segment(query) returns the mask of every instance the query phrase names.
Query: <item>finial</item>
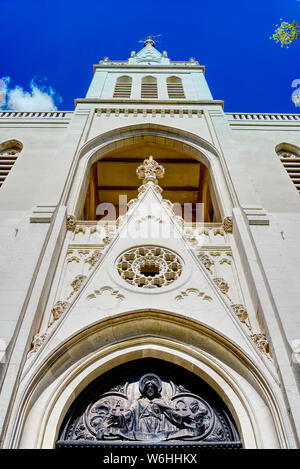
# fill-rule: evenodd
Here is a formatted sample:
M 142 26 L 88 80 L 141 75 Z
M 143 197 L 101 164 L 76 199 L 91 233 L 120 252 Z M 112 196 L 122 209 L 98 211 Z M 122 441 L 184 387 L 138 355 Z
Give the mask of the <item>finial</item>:
M 159 178 L 163 178 L 164 176 L 165 171 L 163 166 L 158 164 L 153 158 L 150 154 L 149 158 L 144 160 L 143 164 L 138 167 L 136 171 L 136 172 L 138 179 L 143 179 L 143 184 L 146 184 L 148 182 L 152 182 L 157 185 L 158 183 L 157 179 Z
M 138 41 L 138 42 L 142 42 L 144 43 L 144 47 L 145 47 L 149 44 L 153 47 L 157 46 L 156 45 L 156 42 L 158 42 L 158 41 L 154 42 L 153 39 L 157 37 L 161 36 L 161 34 L 157 35 L 150 35 L 143 40 Z

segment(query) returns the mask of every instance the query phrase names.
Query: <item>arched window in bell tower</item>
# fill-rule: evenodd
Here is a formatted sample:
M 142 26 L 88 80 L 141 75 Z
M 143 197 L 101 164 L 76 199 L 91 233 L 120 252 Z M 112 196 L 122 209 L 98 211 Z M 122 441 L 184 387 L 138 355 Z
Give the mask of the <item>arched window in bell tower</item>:
M 141 91 L 141 98 L 150 99 L 154 98 L 158 98 L 157 79 L 151 76 L 147 76 L 142 78 Z
M 183 216 L 185 220 L 190 222 L 219 223 L 221 219 L 209 169 L 200 161 L 183 151 L 180 145 L 171 147 L 162 143 L 145 143 L 134 143 L 108 152 L 91 166 L 89 174 L 89 182 L 82 214 L 82 220 L 102 220 L 104 216 L 106 220 L 113 220 L 126 212 L 127 203 L 138 197 L 138 190 L 141 182 L 137 177 L 136 170 L 151 154 L 156 162 L 165 168 L 165 176 L 159 180 L 159 185 L 163 190 L 162 197 L 175 205 L 176 214 Z M 113 206 L 112 217 L 109 211 Z
M 128 76 L 122 76 L 117 79 L 113 96 L 115 98 L 130 98 L 131 94 L 132 82 L 132 78 Z
M 18 156 L 24 146 L 19 141 L 15 140 L 10 140 L 0 144 L 0 187 L 2 186 L 5 180 L 9 174 L 18 157 Z
M 184 89 L 183 90 L 182 80 L 176 76 L 172 76 L 167 78 L 167 83 L 168 97 L 172 99 L 180 99 L 185 98 Z
M 287 173 L 291 179 L 300 195 L 300 148 L 295 145 L 283 142 L 276 146 L 276 152 L 280 159 Z

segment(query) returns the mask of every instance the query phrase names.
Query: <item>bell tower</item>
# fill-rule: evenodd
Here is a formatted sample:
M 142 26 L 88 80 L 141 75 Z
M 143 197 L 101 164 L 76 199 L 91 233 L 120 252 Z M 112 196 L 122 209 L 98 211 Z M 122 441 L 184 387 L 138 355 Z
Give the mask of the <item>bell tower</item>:
M 192 104 L 191 102 L 213 100 L 204 76 L 205 67 L 200 65 L 193 57 L 187 61 L 172 61 L 165 50 L 161 54 L 156 48 L 152 35 L 144 41 L 144 47 L 138 52 L 132 51 L 128 61 L 112 60 L 106 57 L 94 66 L 94 76 L 85 99 L 98 99 L 107 101 L 133 104 L 138 102 L 146 104 L 150 100 L 153 104 L 153 100 L 158 103 L 167 101 L 171 103 Z

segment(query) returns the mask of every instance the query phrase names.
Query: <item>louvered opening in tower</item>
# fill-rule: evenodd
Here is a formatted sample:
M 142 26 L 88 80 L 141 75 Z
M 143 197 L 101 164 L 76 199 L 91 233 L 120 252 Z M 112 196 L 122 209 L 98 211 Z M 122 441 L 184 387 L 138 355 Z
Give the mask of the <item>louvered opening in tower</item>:
M 131 78 L 127 76 L 122 76 L 124 77 L 119 77 L 116 83 L 114 92 L 113 97 L 116 98 L 130 98 L 131 94 L 132 83 L 132 79 Z
M 142 79 L 141 94 L 141 98 L 149 99 L 153 99 L 158 98 L 157 81 L 154 77 L 145 77 Z
M 18 147 L 12 147 L 1 150 L 0 151 L 0 187 L 2 186 L 9 173 L 18 157 L 18 156 L 20 152 L 20 148 Z
M 185 97 L 184 91 L 181 79 L 177 77 L 170 77 L 167 79 L 167 83 L 168 97 L 171 99 L 184 99 Z
M 283 165 L 291 179 L 297 189 L 299 194 L 300 194 L 300 156 L 285 152 L 281 154 L 280 155 L 280 159 Z

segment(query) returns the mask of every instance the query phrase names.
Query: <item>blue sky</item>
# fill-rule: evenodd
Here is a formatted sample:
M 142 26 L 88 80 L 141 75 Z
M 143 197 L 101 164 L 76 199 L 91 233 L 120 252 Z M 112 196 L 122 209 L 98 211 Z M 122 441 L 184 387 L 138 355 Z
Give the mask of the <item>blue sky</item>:
M 296 18 L 300 23 L 300 2 L 296 0 L 197 0 L 108 1 L 98 0 L 0 0 L 1 27 L 0 32 L 1 47 L 0 78 L 9 77 L 9 88 L 21 87 L 24 91 L 32 93 L 35 85 L 29 86 L 33 79 L 41 90 L 51 94 L 59 110 L 74 110 L 74 99 L 85 96 L 93 75 L 93 65 L 106 55 L 111 59 L 128 59 L 132 50 L 138 51 L 142 45 L 137 41 L 151 34 L 162 34 L 156 49 L 162 51 L 166 49 L 171 60 L 187 60 L 194 56 L 201 64 L 206 66 L 206 78 L 214 98 L 225 100 L 225 112 L 255 112 L 300 113 L 300 107 L 296 107 L 291 99 L 293 81 L 300 78 L 300 40 L 287 50 L 269 39 L 281 18 L 291 22 Z

